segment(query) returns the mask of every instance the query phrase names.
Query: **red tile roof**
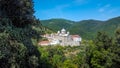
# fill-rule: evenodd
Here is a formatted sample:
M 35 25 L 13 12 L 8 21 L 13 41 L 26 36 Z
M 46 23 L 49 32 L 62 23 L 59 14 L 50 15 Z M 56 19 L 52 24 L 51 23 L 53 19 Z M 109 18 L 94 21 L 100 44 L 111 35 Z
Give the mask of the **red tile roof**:
M 72 38 L 80 38 L 80 36 L 78 35 L 71 35 Z
M 47 45 L 48 44 L 49 46 L 50 42 L 48 41 L 42 41 L 37 44 L 42 45 Z

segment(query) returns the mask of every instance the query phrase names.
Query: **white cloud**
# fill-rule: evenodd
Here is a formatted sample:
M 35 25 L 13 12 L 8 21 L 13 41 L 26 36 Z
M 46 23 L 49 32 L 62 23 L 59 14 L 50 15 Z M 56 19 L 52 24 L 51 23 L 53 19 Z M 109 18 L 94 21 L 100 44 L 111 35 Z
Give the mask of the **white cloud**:
M 107 4 L 105 5 L 98 10 L 99 12 L 103 12 L 107 11 L 107 9 L 112 5 L 109 4 Z
M 119 9 L 118 8 L 114 8 L 110 5 L 112 4 L 107 4 L 105 5 L 99 9 L 98 8 L 98 12 L 100 12 L 101 16 L 106 17 L 110 15 L 112 15 L 117 14 L 115 13 L 119 11 Z

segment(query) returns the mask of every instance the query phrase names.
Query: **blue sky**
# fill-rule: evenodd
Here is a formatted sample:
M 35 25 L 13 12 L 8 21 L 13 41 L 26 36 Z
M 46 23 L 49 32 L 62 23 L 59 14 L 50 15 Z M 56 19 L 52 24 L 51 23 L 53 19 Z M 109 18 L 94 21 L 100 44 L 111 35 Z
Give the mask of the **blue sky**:
M 34 1 L 34 5 L 35 13 L 34 15 L 41 20 L 44 20 L 54 18 L 62 18 L 71 20 L 76 21 L 91 19 L 101 20 L 105 20 L 115 17 L 120 16 L 120 0 L 32 0 Z

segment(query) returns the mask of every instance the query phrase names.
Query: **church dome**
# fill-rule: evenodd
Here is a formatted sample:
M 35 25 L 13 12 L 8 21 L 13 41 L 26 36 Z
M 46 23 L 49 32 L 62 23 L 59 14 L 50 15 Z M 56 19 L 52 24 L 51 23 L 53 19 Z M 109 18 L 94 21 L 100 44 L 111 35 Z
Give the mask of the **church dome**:
M 59 34 L 60 32 L 61 31 L 56 32 Z
M 66 31 L 64 28 L 61 30 L 62 32 Z

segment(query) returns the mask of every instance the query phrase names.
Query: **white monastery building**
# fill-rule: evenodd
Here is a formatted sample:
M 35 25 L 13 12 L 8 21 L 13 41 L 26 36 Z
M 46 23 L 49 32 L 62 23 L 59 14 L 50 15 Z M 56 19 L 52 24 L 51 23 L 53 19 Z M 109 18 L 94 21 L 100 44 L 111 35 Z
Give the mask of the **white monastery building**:
M 70 35 L 70 32 L 65 30 L 64 27 L 62 30 L 57 32 L 58 33 L 46 34 L 41 37 L 44 37 L 48 39 L 48 41 L 40 41 L 38 44 L 42 46 L 51 45 L 57 45 L 58 44 L 62 46 L 70 46 L 68 45 L 73 46 L 79 46 L 82 40 L 82 38 L 78 35 Z

